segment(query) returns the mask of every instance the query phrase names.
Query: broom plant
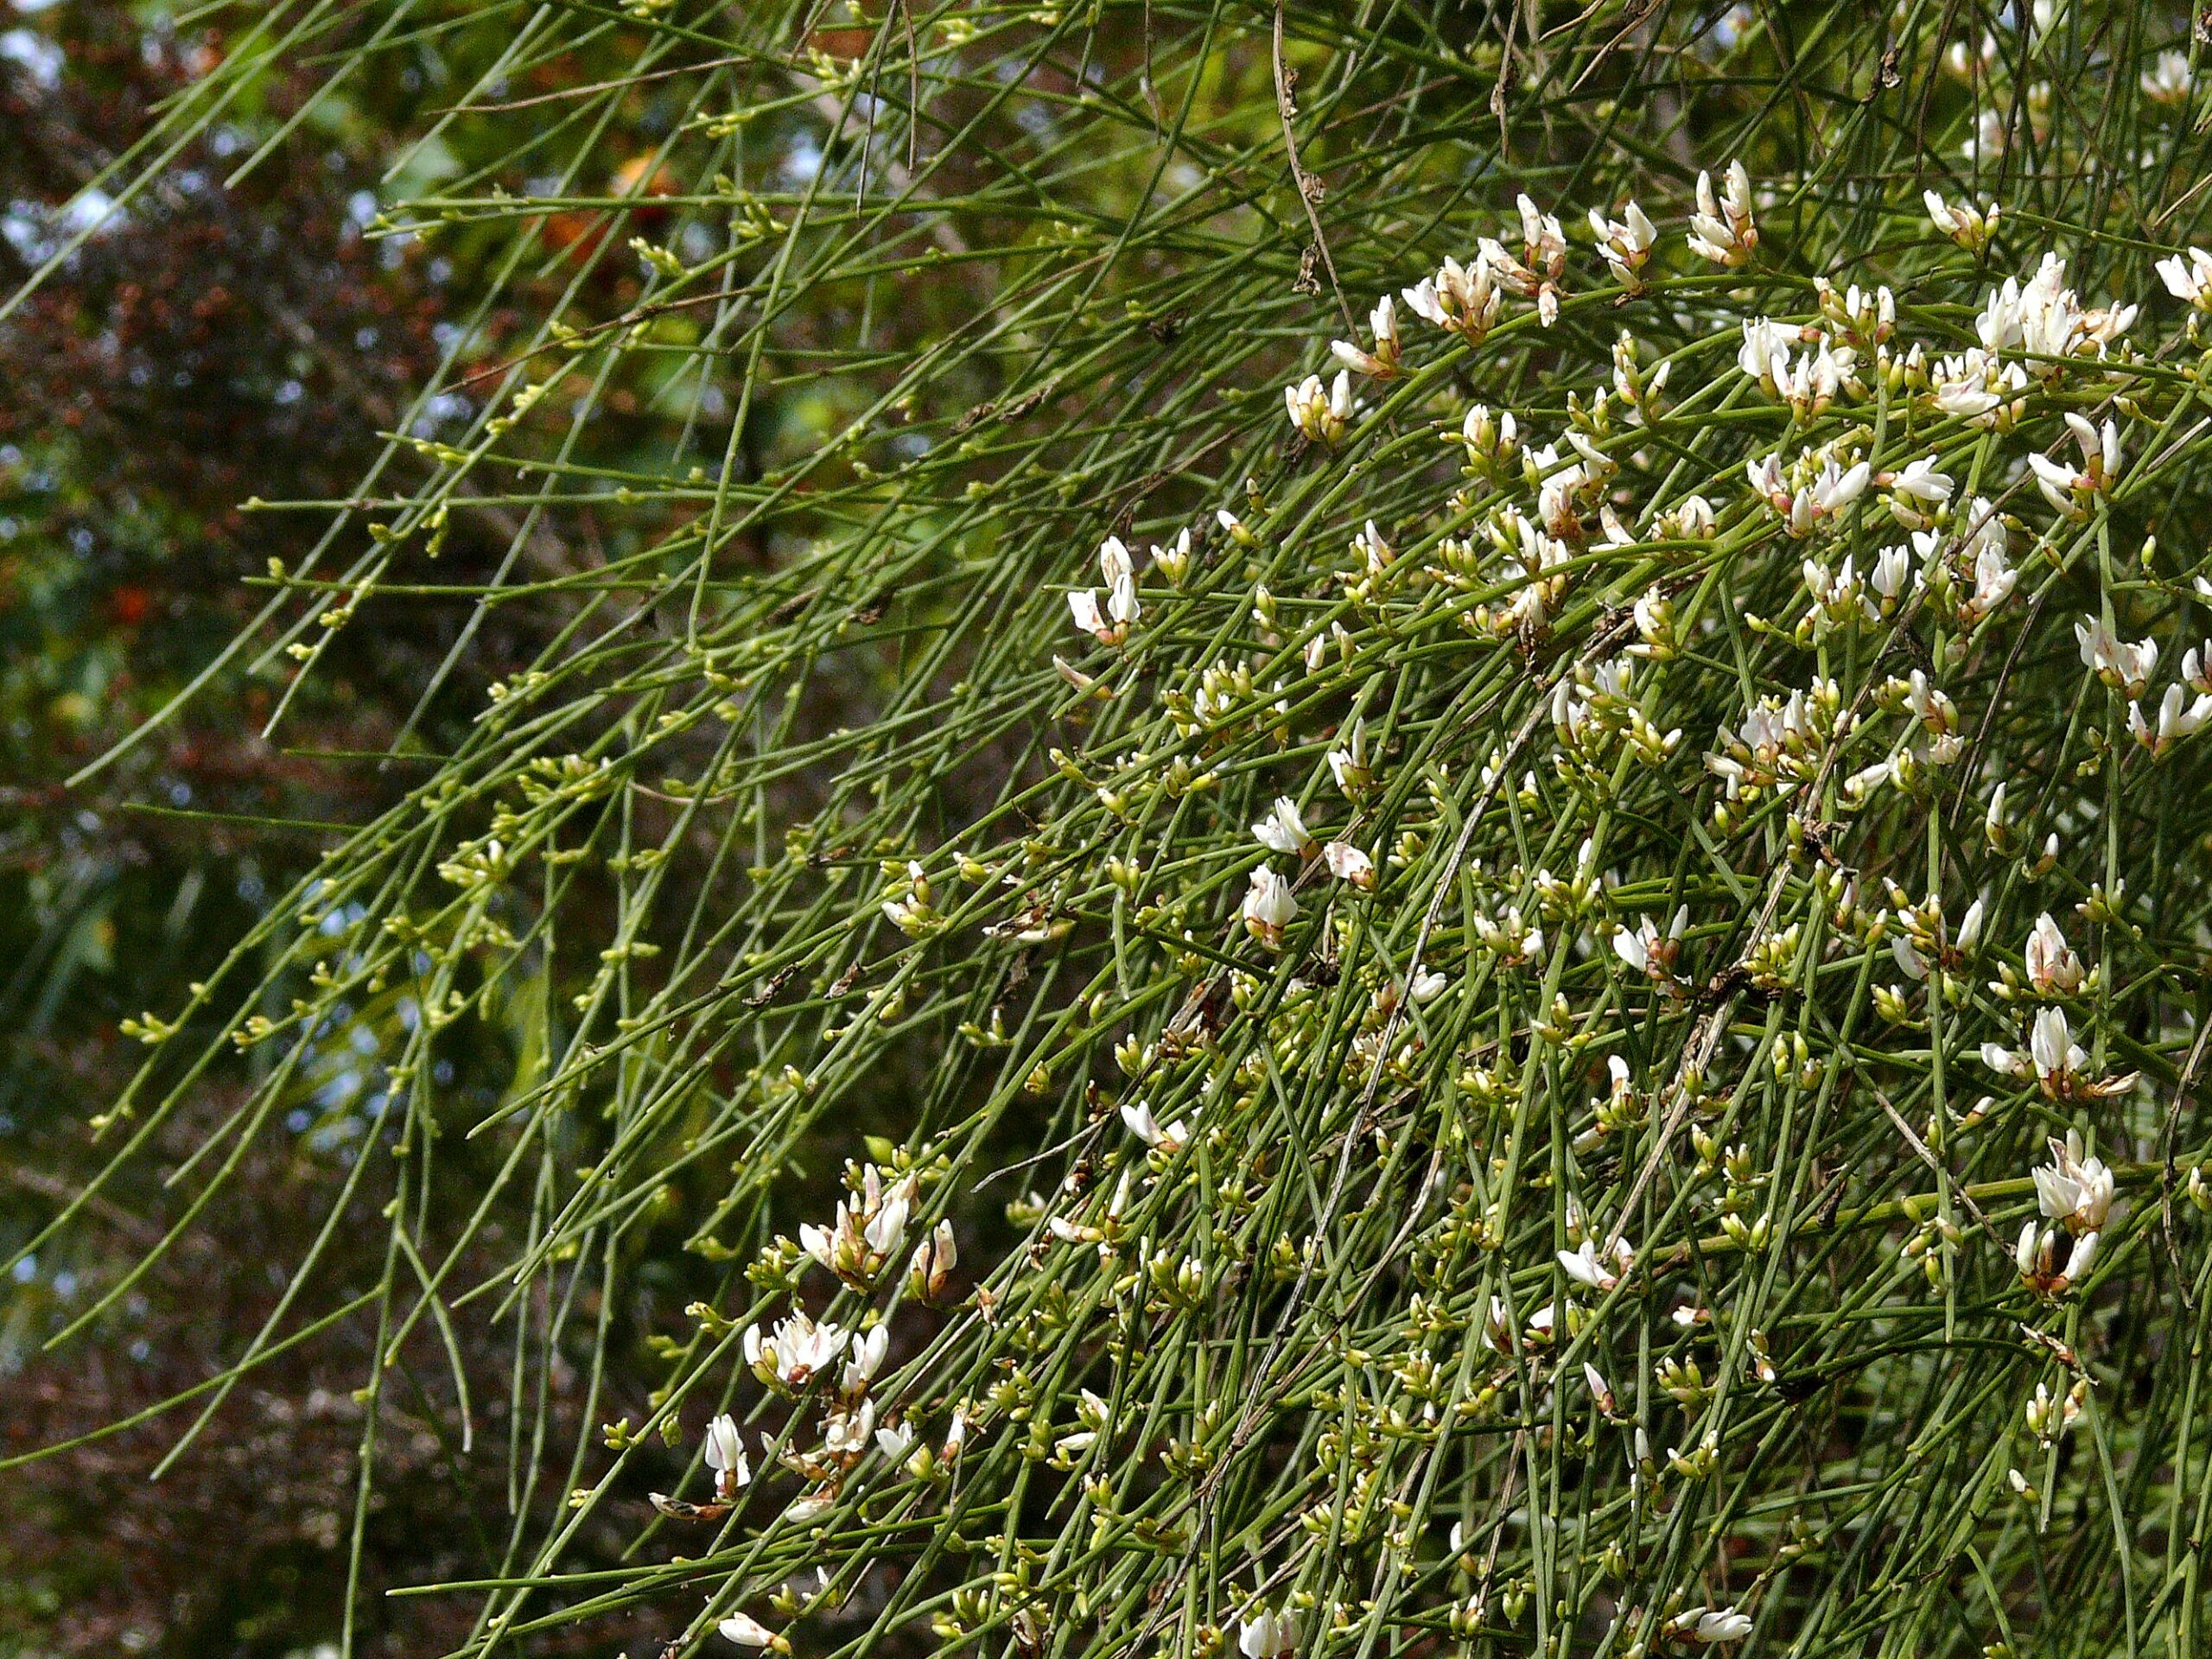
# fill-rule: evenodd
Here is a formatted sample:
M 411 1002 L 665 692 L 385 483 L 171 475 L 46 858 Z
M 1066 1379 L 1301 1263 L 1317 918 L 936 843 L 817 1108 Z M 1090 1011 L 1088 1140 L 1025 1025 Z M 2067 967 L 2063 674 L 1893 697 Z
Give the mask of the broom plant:
M 71 1226 L 213 1077 L 249 1075 L 246 1104 L 171 1182 L 163 1251 L 345 1047 L 376 1073 L 330 1225 L 389 1231 L 382 1280 L 335 1300 L 305 1251 L 278 1314 L 165 1421 L 184 1444 L 264 1361 L 334 1318 L 373 1324 L 380 1352 L 448 1366 L 454 1438 L 512 1464 L 514 1501 L 479 1578 L 409 1588 L 476 1608 L 467 1652 L 1131 1655 L 2190 1654 L 2204 1650 L 2210 1128 L 2200 1109 L 2208 925 L 2208 193 L 2190 16 L 2135 3 L 1274 7 L 1156 0 L 1048 6 L 317 3 L 273 5 L 102 185 L 119 209 L 274 62 L 315 62 L 330 86 L 464 39 L 476 55 L 407 143 L 459 161 L 382 202 L 372 233 L 467 259 L 478 307 L 352 497 L 253 503 L 327 524 L 234 649 L 287 690 L 348 629 L 401 629 L 428 602 L 474 607 L 424 696 L 478 711 L 199 985 L 129 1027 L 151 1046 L 137 1084 L 91 1127 L 114 1161 L 53 1227 Z M 473 678 L 473 620 L 512 607 L 547 620 L 543 653 L 496 683 Z M 587 1379 L 573 1445 L 533 1435 L 529 1401 L 556 1367 Z M 457 522 L 504 527 L 491 581 L 441 581 L 442 538 Z M 375 1485 L 381 1366 L 365 1377 L 355 1562 Z M 512 1329 L 512 1373 L 471 1378 L 455 1327 Z M 512 1397 L 505 1446 L 474 1435 L 488 1385 Z M 113 1312 L 137 1281 L 124 1273 L 56 1340 Z M 489 1097 L 447 1086 L 456 1058 L 499 1080 Z

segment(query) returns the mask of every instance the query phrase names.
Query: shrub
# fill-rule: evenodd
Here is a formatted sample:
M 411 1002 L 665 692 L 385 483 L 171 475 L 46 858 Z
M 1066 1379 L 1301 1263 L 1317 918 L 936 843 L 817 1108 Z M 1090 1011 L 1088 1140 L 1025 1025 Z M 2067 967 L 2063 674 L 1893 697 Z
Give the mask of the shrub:
M 560 606 L 567 624 L 403 805 L 351 836 L 182 1009 L 142 1023 L 156 1052 L 111 1122 L 143 1135 L 240 1048 L 275 1103 L 378 1006 L 381 1100 L 354 1170 L 391 1203 L 378 1346 L 462 1362 L 450 1326 L 557 1305 L 540 1364 L 594 1376 L 568 1515 L 486 1564 L 472 1652 L 643 1617 L 671 1656 L 713 1643 L 831 1653 L 1592 1652 L 2195 1651 L 2205 1183 L 2199 1114 L 2208 652 L 2202 638 L 2203 193 L 2187 20 L 2129 5 L 1972 19 L 1934 7 L 1290 15 L 1167 5 L 728 22 L 714 7 L 644 3 L 531 24 L 513 49 L 541 69 L 610 32 L 631 60 L 500 127 L 512 88 L 474 94 L 515 149 L 388 226 L 501 223 L 537 281 L 456 429 L 394 440 L 430 466 L 353 543 L 332 631 L 394 614 L 463 491 L 562 525 L 612 514 L 635 540 L 573 574 L 486 584 L 483 604 Z M 681 410 L 677 436 L 587 464 L 573 457 L 609 409 Z M 608 192 L 592 124 L 644 104 L 660 137 Z M 468 1274 L 496 1199 L 527 1191 L 530 1222 L 493 1274 Z M 582 1573 L 571 1540 L 615 1515 L 636 1528 L 619 1567 Z M 488 1111 L 446 1092 L 437 1067 L 461 1055 L 500 1079 Z M 640 287 L 615 296 L 581 273 L 628 256 Z

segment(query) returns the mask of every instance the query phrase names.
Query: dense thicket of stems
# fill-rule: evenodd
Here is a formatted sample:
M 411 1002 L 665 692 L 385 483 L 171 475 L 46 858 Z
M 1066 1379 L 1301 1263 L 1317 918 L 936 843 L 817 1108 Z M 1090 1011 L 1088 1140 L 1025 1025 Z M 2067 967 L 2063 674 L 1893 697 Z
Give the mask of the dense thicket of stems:
M 590 1379 L 575 1444 L 472 1447 L 573 1490 L 557 1516 L 520 1497 L 470 1597 L 473 1651 L 775 1644 L 810 1654 L 1481 1653 L 2194 1654 L 2205 1647 L 2209 1134 L 2197 1104 L 2208 942 L 2205 577 L 2207 153 L 2188 13 L 2134 3 L 1516 6 L 874 5 L 289 3 L 270 6 L 104 186 L 120 202 L 275 60 L 363 75 L 495 16 L 498 41 L 402 162 L 376 233 L 452 245 L 480 276 L 481 306 L 349 499 L 257 502 L 327 524 L 239 648 L 292 685 L 340 638 L 457 596 L 556 620 L 527 672 L 476 688 L 466 630 L 423 694 L 481 696 L 481 718 L 175 1006 L 144 1015 L 145 1070 L 99 1123 L 118 1180 L 211 1077 L 249 1067 L 249 1102 L 174 1183 L 173 1242 L 255 1141 L 341 1070 L 358 1145 L 332 1224 L 389 1230 L 382 1279 L 348 1306 L 320 1298 L 313 1255 L 193 1414 L 326 1315 L 371 1322 L 381 1351 L 448 1368 L 454 1434 L 474 1430 L 464 1328 L 511 1332 L 517 1406 L 557 1366 Z M 448 527 L 494 513 L 509 539 L 495 580 L 441 581 Z M 644 408 L 658 436 L 612 454 L 596 435 Z M 443 1086 L 456 1056 L 499 1078 L 492 1101 Z M 630 1542 L 585 1571 L 578 1539 L 613 1523 Z

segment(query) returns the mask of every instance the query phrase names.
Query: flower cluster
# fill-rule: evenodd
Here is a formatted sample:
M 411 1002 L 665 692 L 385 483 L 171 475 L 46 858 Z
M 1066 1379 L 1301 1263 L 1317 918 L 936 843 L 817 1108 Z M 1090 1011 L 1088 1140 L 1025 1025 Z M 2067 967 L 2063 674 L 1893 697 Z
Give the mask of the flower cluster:
M 1777 1184 L 1788 1147 L 1760 1151 L 1749 1102 L 1785 1118 L 1862 1088 L 1927 1102 L 1920 1128 L 1892 1109 L 1894 1158 L 1829 1178 L 1836 1190 L 1926 1182 L 1936 1147 L 1994 1157 L 2039 1111 L 2080 1115 L 2038 1167 L 1996 1294 L 2033 1331 L 2082 1295 L 2111 1235 L 2119 1173 L 2083 1147 L 2088 1120 L 2137 1098 L 2136 1071 L 2109 1064 L 2098 979 L 2048 908 L 2016 924 L 2021 891 L 2048 906 L 2069 837 L 2093 813 L 2040 790 L 2033 832 L 2012 824 L 2006 798 L 2023 780 L 1975 747 L 2019 716 L 1999 664 L 2024 652 L 2052 661 L 2047 591 L 2071 580 L 2133 488 L 2131 425 L 2147 417 L 2133 302 L 2085 300 L 2058 253 L 1983 289 L 1963 330 L 1878 279 L 1764 283 L 1756 313 L 1709 312 L 1696 335 L 1661 355 L 1624 330 L 1594 385 L 1557 414 L 1421 392 L 1427 355 L 1493 354 L 1517 329 L 1565 334 L 1585 289 L 1560 220 L 1522 195 L 1516 226 L 1375 305 L 1370 345 L 1332 341 L 1338 372 L 1286 387 L 1290 427 L 1324 476 L 1381 464 L 1392 427 L 1419 408 L 1463 465 L 1431 495 L 1369 486 L 1345 565 L 1305 558 L 1313 537 L 1252 481 L 1210 540 L 1195 527 L 1159 626 L 1243 647 L 1187 671 L 1171 643 L 1093 670 L 1122 716 L 1090 745 L 1084 778 L 1116 826 L 1119 915 L 1191 942 L 1164 958 L 1166 1023 L 1122 1041 L 1120 1119 L 1143 1160 L 1131 1178 L 1043 1201 L 1043 1236 L 1083 1252 L 1158 1319 L 1211 1306 L 1224 1268 L 1182 1239 L 1202 1154 L 1231 1214 L 1277 1154 L 1249 1135 L 1283 1079 L 1329 1077 L 1356 1105 L 1327 1122 L 1345 1168 L 1409 1152 L 1459 1172 L 1458 1190 L 1421 1196 L 1411 1282 L 1481 1290 L 1486 1374 L 1449 1389 L 1451 1323 L 1418 1291 L 1401 1338 L 1363 1361 L 1396 1382 L 1328 1393 L 1365 1427 L 1323 1437 L 1326 1481 L 1300 1515 L 1312 1536 L 1406 1538 L 1378 1506 L 1391 1437 L 1443 1447 L 1456 1421 L 1559 1420 L 1569 1376 L 1604 1426 L 1622 1424 L 1634 1501 L 1712 1479 L 1732 1444 L 1728 1388 L 1784 1389 L 1778 1345 L 1682 1276 L 1690 1243 L 1631 1243 L 1629 1205 L 1649 1181 L 1710 1232 L 1694 1248 L 1748 1260 L 1802 1249 L 1833 1212 Z M 2148 763 L 2167 763 L 2212 717 L 2212 645 L 2190 652 L 2178 682 L 2156 689 L 2160 645 L 2117 628 L 2139 603 L 2114 589 L 2065 649 Z M 1681 253 L 1751 276 L 1763 245 L 1754 184 L 1739 163 L 1700 181 Z M 1665 289 L 1669 232 L 1634 201 L 1587 215 L 1596 259 L 1625 304 Z M 1674 370 L 1732 358 L 1751 413 L 1738 428 L 1705 427 L 1695 467 L 1653 441 L 1684 418 L 1662 397 Z M 1874 860 L 1943 841 L 1938 804 L 1976 779 L 1987 774 L 1986 864 L 1937 855 L 1923 897 L 1860 874 Z M 1901 1256 L 1933 1292 L 1986 1271 L 1944 1189 L 1905 1201 Z M 1731 1644 L 1757 1628 L 1751 1611 L 1665 1603 L 1622 1614 L 1648 1643 Z M 1347 1616 L 1326 1599 L 1250 1607 L 1238 1628 L 1247 1659 L 1271 1659 Z M 1597 1064 L 1605 1082 L 1548 1147 L 1520 1114 L 1541 1078 Z M 1424 714 L 1408 691 L 1414 645 L 1502 665 Z M 1202 837 L 1148 849 L 1147 824 L 1218 793 L 1208 883 L 1173 876 Z M 1307 1237 L 1216 1246 L 1296 1287 L 1329 1251 L 1325 1214 Z M 1532 1156 L 1557 1192 L 1559 1242 L 1531 1257 L 1514 1160 Z M 1928 194 L 1923 227 L 1986 256 L 2003 214 Z M 1458 709 L 1525 709 L 1511 735 L 1459 769 Z M 1479 1582 L 1446 1618 L 1455 1630 L 1510 1614 L 1486 1569 L 1462 1561 Z M 2160 267 L 2171 293 L 2197 307 L 2211 256 Z M 1723 709 L 1711 745 L 1681 755 L 1684 709 Z M 1433 1121 L 1412 1103 L 1388 1128 L 1361 1115 L 1380 1099 L 1451 1101 Z M 1654 1400 L 1681 1415 L 1664 1458 L 1649 1449 Z M 2108 938 L 2122 903 L 2114 889 L 2080 906 Z M 1681 822 L 1688 805 L 1705 823 L 1654 842 L 1633 821 Z M 1777 1011 L 1764 1034 L 1740 1023 L 1752 992 Z M 1675 1304 L 1655 1332 L 1632 1310 L 1652 1296 Z M 2008 1091 L 1953 1104 L 1962 1074 Z M 1863 1018 L 1901 1040 L 1838 1037 Z
M 2212 711 L 2212 645 L 2168 644 L 2195 592 L 2130 550 L 2179 395 L 2151 374 L 2136 302 L 2085 295 L 2060 253 L 1986 277 L 2003 213 L 1929 196 L 1897 205 L 1923 264 L 1803 276 L 1772 256 L 1790 220 L 1738 162 L 1700 179 L 1673 223 L 1630 200 L 1565 219 L 1522 194 L 1512 222 L 1372 305 L 1364 333 L 1299 365 L 1235 493 L 1139 507 L 1097 544 L 1098 582 L 1050 603 L 1053 732 L 1016 814 L 871 849 L 887 879 L 817 994 L 835 1006 L 872 963 L 867 1014 L 839 1013 L 828 1040 L 859 1043 L 961 985 L 956 1053 L 991 1078 L 939 1142 L 966 1179 L 1007 1113 L 1057 1113 L 1039 1189 L 1001 1199 L 1012 1241 L 954 1303 L 952 1230 L 920 1230 L 937 1144 L 855 1166 L 832 1216 L 760 1255 L 748 1274 L 780 1296 L 735 1338 L 777 1421 L 760 1463 L 800 1481 L 763 1529 L 810 1563 L 881 1527 L 961 1531 L 953 1465 L 1009 1514 L 983 1541 L 1000 1564 L 932 1606 L 933 1637 L 1044 1649 L 1080 1614 L 1057 1592 L 1055 1536 L 1172 1563 L 1264 1446 L 1275 1511 L 1251 1536 L 1253 1583 L 1200 1591 L 1190 1649 L 1268 1659 L 1348 1643 L 1368 1614 L 1337 1562 L 1420 1563 L 1414 1628 L 1472 1637 L 1534 1628 L 1535 1555 L 1503 1521 L 1525 1456 L 1575 1459 L 1610 1496 L 1589 1516 L 1618 1652 L 1751 1643 L 1802 1536 L 1743 1535 L 1772 1566 L 1733 1602 L 1666 1566 L 1668 1529 L 1758 1462 L 1763 1427 L 1821 1390 L 1868 1389 L 1854 1334 L 1878 1315 L 1925 1368 L 1957 1363 L 1952 1332 L 2046 1356 L 2070 1376 L 2014 1380 L 2022 1412 L 1985 1431 L 2054 1446 L 2085 1408 L 2071 1328 L 2135 1243 L 2122 1192 L 2145 1179 L 2143 1057 L 2182 1041 L 2145 1024 L 2125 840 L 2107 829 L 2132 791 L 2190 767 Z M 741 1509 L 759 1487 L 728 1417 L 708 1435 L 715 1503 Z M 2161 276 L 2194 311 L 2201 267 L 2176 257 Z M 785 1638 L 735 1612 L 721 1633 L 753 1647 Z M 1129 522 L 1157 537 L 1140 583 Z

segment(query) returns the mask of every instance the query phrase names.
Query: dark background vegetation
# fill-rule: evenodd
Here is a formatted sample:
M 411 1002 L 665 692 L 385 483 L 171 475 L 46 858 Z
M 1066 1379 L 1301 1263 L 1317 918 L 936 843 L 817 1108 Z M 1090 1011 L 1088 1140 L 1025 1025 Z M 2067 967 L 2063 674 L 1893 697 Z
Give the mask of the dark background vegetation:
M 261 734 L 281 682 L 224 652 L 267 594 L 249 584 L 275 557 L 296 564 L 323 529 L 316 514 L 240 511 L 250 496 L 342 497 L 399 423 L 477 284 L 465 238 L 439 250 L 365 235 L 394 131 L 468 77 L 499 42 L 461 29 L 422 48 L 406 68 L 323 96 L 270 158 L 233 185 L 232 169 L 300 111 L 314 82 L 275 80 L 173 161 L 156 189 L 112 217 L 0 332 L 0 1254 L 45 1223 L 104 1160 L 86 1133 L 143 1052 L 118 1027 L 137 1010 L 169 1005 L 329 843 L 319 823 L 359 822 L 393 798 L 407 769 L 374 763 L 405 729 L 411 752 L 436 754 L 467 715 L 428 689 L 469 612 L 425 600 L 402 626 L 346 631 L 270 738 Z M 287 1654 L 336 1637 L 364 1414 L 356 1398 L 375 1332 L 341 1325 L 258 1372 L 151 1489 L 146 1479 L 191 1415 L 181 1411 L 9 1475 L 0 1512 L 0 1652 Z M 103 1321 L 50 1357 L 41 1345 L 162 1236 L 160 1192 L 111 1192 L 67 1242 L 22 1264 L 0 1306 L 0 1456 L 86 1435 L 200 1382 L 270 1314 L 343 1182 L 374 1084 L 341 1071 L 319 1079 L 191 1234 Z M 232 44 L 168 4 L 67 0 L 0 16 L 0 291 L 13 291 L 76 221 L 63 208 Z M 385 1390 L 359 1637 L 376 1652 L 441 1652 L 467 1634 L 462 1599 L 384 1601 L 390 1586 L 480 1570 L 502 1546 L 484 1529 L 557 1503 L 565 1472 L 546 1459 L 535 1483 L 510 1492 L 498 1460 L 464 1465 L 447 1439 L 452 1388 L 442 1361 Z M 496 1384 L 477 1403 L 476 1433 L 572 1444 L 574 1369 L 555 1363 L 520 1421 Z M 172 1171 L 245 1097 L 245 1071 L 200 1090 L 139 1179 Z M 528 656 L 554 617 L 518 606 L 503 610 L 470 641 L 474 687 Z M 514 526 L 491 508 L 456 521 L 442 558 L 454 583 L 483 577 Z M 318 1267 L 320 1294 L 338 1299 L 376 1277 L 385 1249 L 370 1217 Z M 213 666 L 213 681 L 125 759 L 79 788 L 65 783 Z M 548 285 L 572 276 L 607 232 L 589 220 L 547 225 Z M 594 436 L 612 451 L 665 441 L 618 392 Z M 619 308 L 636 283 L 626 264 L 588 276 L 584 302 Z M 588 523 L 533 540 L 527 555 L 558 569 Z M 467 1368 L 491 1380 L 513 1356 L 469 1346 Z M 461 163 L 450 149 L 413 162 L 416 179 Z M 609 144 L 616 162 L 652 137 L 649 106 L 638 137 Z M 514 1327 L 462 1342 L 512 1348 Z
M 144 1058 L 129 1022 L 178 1006 L 338 840 L 399 799 L 482 714 L 485 688 L 528 664 L 581 602 L 561 591 L 480 610 L 467 594 L 408 593 L 370 626 L 344 628 L 295 687 L 270 574 L 314 555 L 337 503 L 376 476 L 391 433 L 444 439 L 479 412 L 467 388 L 495 378 L 547 314 L 583 325 L 625 315 L 643 289 L 628 238 L 668 229 L 658 153 L 688 111 L 661 81 L 636 87 L 566 192 L 632 204 L 551 213 L 529 226 L 447 225 L 433 245 L 383 226 L 377 207 L 486 169 L 528 186 L 510 128 L 438 117 L 478 86 L 512 41 L 513 11 L 455 0 L 416 10 L 434 25 L 357 77 L 328 70 L 374 23 L 327 29 L 298 62 L 257 77 L 125 206 L 102 215 L 106 186 L 148 158 L 132 147 L 238 50 L 260 9 L 140 0 L 0 0 L 0 296 L 16 292 L 74 234 L 92 232 L 0 326 L 0 1258 L 14 1255 L 105 1168 L 129 1122 L 92 1131 Z M 465 1641 L 478 1605 L 468 1595 L 387 1597 L 393 1587 L 486 1576 L 557 1521 L 594 1424 L 648 1414 L 646 1354 L 728 1271 L 683 1251 L 684 1214 L 630 1230 L 623 1305 L 606 1309 L 588 1281 L 557 1308 L 537 1293 L 502 1317 L 417 1332 L 368 1409 L 359 1393 L 378 1344 L 373 1316 L 314 1323 L 371 1294 L 389 1266 L 385 1224 L 346 1179 L 395 1103 L 377 1062 L 415 1012 L 397 994 L 348 1010 L 324 1058 L 286 1092 L 279 1134 L 239 1132 L 266 1065 L 254 1053 L 207 1073 L 145 1148 L 0 1289 L 0 1460 L 66 1447 L 0 1471 L 0 1654 L 305 1655 L 340 1639 L 358 1503 L 366 1502 L 352 1639 L 363 1652 L 435 1655 Z M 429 587 L 573 579 L 670 536 L 686 509 L 569 510 L 525 524 L 496 502 L 454 512 Z M 571 461 L 652 472 L 721 462 L 742 364 L 675 414 L 641 353 L 607 386 L 563 378 L 538 412 L 557 431 L 571 400 L 588 414 Z M 553 955 L 442 1048 L 435 1082 L 456 1122 L 480 1119 L 527 1075 L 543 1020 L 598 964 Z M 733 442 L 754 476 L 834 430 L 852 393 L 799 372 L 756 389 Z M 631 69 L 647 35 L 617 22 L 478 98 L 553 99 Z M 820 162 L 818 113 L 801 105 L 754 123 L 747 143 L 789 181 Z M 479 1280 L 508 1260 L 532 1224 L 528 1185 L 499 1203 L 458 1273 Z M 795 353 L 855 336 L 855 293 L 810 295 L 784 327 Z M 310 1333 L 228 1388 L 205 1389 L 270 1321 Z M 486 1185 L 505 1146 L 458 1139 L 440 1151 L 451 1192 Z M 566 1551 L 575 1569 L 613 1564 L 630 1534 L 594 1519 Z M 868 322 L 887 357 L 942 319 L 905 303 Z M 855 720 L 868 689 L 857 679 L 800 712 L 800 729 Z M 468 1380 L 476 1457 L 455 1444 L 456 1370 Z M 824 24 L 807 44 L 849 54 L 868 33 Z M 962 304 L 988 280 L 956 267 L 935 286 Z M 359 1457 L 373 1427 L 375 1483 L 363 1501 Z M 696 340 L 690 317 L 659 324 L 679 347 Z M 334 564 L 367 544 L 353 521 Z M 800 1175 L 826 1191 L 836 1159 Z M 769 556 L 738 537 L 735 560 Z

